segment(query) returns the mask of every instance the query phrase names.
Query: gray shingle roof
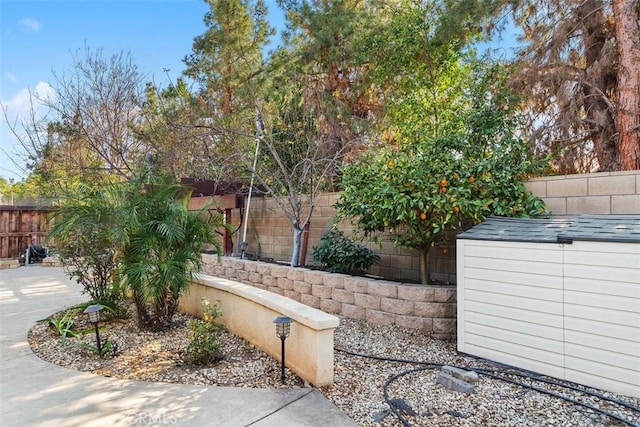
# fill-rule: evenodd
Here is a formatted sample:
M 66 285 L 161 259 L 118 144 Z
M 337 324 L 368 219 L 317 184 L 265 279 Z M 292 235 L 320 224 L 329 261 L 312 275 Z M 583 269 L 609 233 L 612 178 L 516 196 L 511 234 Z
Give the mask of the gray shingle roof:
M 533 219 L 492 217 L 457 236 L 458 239 L 506 241 L 523 242 L 554 243 L 562 242 L 569 243 L 574 240 L 640 243 L 640 215 L 581 215 L 576 219 L 563 218 L 549 219 Z
M 640 215 L 581 215 L 558 235 L 560 239 L 588 241 L 600 241 L 619 242 L 640 243 Z

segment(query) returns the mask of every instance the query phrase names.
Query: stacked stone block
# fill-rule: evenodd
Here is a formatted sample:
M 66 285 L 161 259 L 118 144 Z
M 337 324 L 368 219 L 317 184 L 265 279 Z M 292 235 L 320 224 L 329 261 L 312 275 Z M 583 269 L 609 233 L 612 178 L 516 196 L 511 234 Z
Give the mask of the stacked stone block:
M 279 294 L 320 310 L 348 318 L 365 320 L 374 324 L 393 325 L 421 330 L 437 339 L 454 339 L 456 332 L 456 286 L 432 286 L 409 284 L 327 272 L 302 268 L 293 268 L 279 264 L 251 261 L 225 257 L 218 262 L 215 256 L 203 255 L 205 273 L 238 281 L 275 293 Z

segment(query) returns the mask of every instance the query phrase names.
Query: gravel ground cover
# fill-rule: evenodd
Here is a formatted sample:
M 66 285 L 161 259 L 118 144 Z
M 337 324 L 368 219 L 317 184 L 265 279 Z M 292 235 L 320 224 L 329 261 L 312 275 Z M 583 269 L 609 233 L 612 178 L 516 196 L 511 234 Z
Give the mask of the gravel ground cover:
M 525 378 L 511 377 L 535 387 L 577 398 L 597 408 L 616 414 L 622 421 L 613 419 L 597 412 L 536 391 L 482 375 L 474 393 L 460 393 L 449 390 L 434 382 L 440 366 L 427 370 L 425 366 L 381 359 L 401 359 L 484 369 L 504 369 L 491 363 L 456 353 L 455 343 L 433 340 L 420 331 L 392 326 L 382 326 L 342 318 L 335 335 L 335 382 L 333 386 L 320 388 L 324 395 L 362 426 L 400 426 L 405 425 L 390 409 L 384 394 L 385 384 L 389 400 L 395 404 L 394 408 L 409 425 L 418 426 L 601 426 L 640 425 L 640 411 L 632 410 L 550 384 L 541 384 Z M 233 334 L 224 333 L 220 336 L 223 352 L 220 359 L 208 366 L 195 366 L 190 363 L 186 349 L 188 338 L 190 316 L 180 313 L 176 315 L 172 327 L 164 332 L 139 332 L 133 313 L 128 319 L 111 321 L 101 325 L 101 338 L 117 343 L 117 351 L 102 360 L 87 347 L 96 343 L 93 327 L 82 314 L 75 317 L 74 331 L 83 331 L 78 336 L 68 337 L 64 346 L 46 319 L 37 323 L 29 332 L 29 344 L 36 355 L 52 363 L 78 370 L 119 378 L 176 383 L 262 388 L 309 387 L 302 380 L 287 370 L 286 384 L 280 384 L 280 363 Z M 639 400 L 600 391 L 603 395 L 640 407 Z M 373 355 L 380 359 L 356 356 L 350 353 Z

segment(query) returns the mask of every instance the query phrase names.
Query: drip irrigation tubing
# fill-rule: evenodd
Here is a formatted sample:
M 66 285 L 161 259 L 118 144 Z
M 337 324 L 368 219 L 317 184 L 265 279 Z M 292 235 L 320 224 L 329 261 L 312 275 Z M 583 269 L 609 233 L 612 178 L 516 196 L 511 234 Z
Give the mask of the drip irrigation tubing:
M 447 364 L 364 354 L 342 349 L 335 347 L 336 351 L 352 356 L 397 363 L 420 365 L 419 367 L 403 371 L 389 378 L 383 386 L 383 393 L 385 401 L 389 406 L 391 411 L 405 427 L 411 427 L 411 424 L 390 401 L 388 389 L 393 382 L 405 376 L 418 372 L 430 370 L 447 366 L 469 371 L 473 371 L 479 374 L 525 388 L 563 400 L 588 409 L 621 422 L 632 427 L 640 427 L 640 424 L 636 424 L 612 412 L 607 411 L 564 395 L 505 377 L 505 374 L 544 383 L 554 386 L 579 392 L 628 409 L 640 416 L 640 408 L 629 403 L 609 397 L 597 392 L 561 381 L 544 378 L 539 374 L 523 370 L 515 367 L 504 365 L 502 370 L 477 367 L 459 366 Z M 488 363 L 496 363 L 484 360 Z

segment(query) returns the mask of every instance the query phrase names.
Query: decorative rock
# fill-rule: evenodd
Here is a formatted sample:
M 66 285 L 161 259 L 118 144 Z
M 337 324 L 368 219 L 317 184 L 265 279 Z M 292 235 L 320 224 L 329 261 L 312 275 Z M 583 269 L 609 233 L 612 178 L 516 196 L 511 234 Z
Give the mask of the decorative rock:
M 476 388 L 472 385 L 466 382 L 441 371 L 437 374 L 436 383 L 441 385 L 448 389 L 456 392 L 469 393 L 474 393 Z
M 454 416 L 460 418 L 466 418 L 469 416 L 465 414 L 455 410 L 449 410 L 444 412 L 444 414 L 446 414 Z
M 441 371 L 453 377 L 461 380 L 471 384 L 477 383 L 479 381 L 479 377 L 477 373 L 473 371 L 470 371 L 451 366 L 447 365 L 442 367 Z

